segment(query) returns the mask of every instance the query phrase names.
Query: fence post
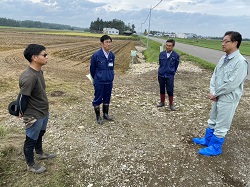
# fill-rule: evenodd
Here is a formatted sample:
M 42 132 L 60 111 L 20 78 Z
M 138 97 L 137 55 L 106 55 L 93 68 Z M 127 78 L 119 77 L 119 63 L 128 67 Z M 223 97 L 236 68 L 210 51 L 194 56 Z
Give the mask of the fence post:
M 132 59 L 131 64 L 135 63 L 134 62 L 134 58 L 136 57 L 137 53 L 137 51 L 133 50 L 131 50 L 131 54 L 130 55 Z

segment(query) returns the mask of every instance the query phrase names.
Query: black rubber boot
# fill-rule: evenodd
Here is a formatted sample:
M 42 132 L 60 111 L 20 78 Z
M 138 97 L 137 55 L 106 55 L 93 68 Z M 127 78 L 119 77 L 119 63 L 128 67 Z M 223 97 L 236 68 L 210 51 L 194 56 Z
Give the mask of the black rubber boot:
M 104 119 L 109 121 L 113 121 L 113 120 L 108 114 L 109 108 L 109 104 L 103 104 L 103 117 Z
M 94 108 L 96 115 L 96 117 L 98 124 L 102 124 L 102 118 L 100 116 L 100 107 L 99 106 L 95 106 Z

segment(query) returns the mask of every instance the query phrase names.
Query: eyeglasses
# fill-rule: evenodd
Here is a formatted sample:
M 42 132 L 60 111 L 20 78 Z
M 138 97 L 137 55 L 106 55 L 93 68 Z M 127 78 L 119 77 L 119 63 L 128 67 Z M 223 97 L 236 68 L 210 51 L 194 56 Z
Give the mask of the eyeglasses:
M 227 44 L 228 43 L 233 41 L 223 40 L 220 42 L 223 43 Z
M 42 54 L 38 54 L 46 58 L 48 55 L 49 54 L 46 53 Z

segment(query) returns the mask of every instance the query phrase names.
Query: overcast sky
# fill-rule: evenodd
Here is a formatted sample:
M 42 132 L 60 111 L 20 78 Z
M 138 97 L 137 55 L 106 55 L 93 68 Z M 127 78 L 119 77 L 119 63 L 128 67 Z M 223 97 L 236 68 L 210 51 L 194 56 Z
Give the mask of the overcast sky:
M 98 17 L 106 21 L 110 21 L 114 19 L 118 19 L 124 21 L 126 25 L 133 24 L 137 27 L 134 29 L 138 32 L 144 31 L 146 28 L 148 31 L 149 21 L 148 16 L 151 8 L 150 30 L 180 33 L 193 33 L 204 36 L 223 36 L 224 33 L 229 30 L 234 30 L 240 32 L 244 38 L 250 38 L 250 0 L 161 0 L 130 0 L 58 0 L 0 0 L 0 16 L 17 20 L 32 20 L 51 23 L 55 23 L 81 27 L 86 28 L 90 26 L 91 21 L 95 21 Z

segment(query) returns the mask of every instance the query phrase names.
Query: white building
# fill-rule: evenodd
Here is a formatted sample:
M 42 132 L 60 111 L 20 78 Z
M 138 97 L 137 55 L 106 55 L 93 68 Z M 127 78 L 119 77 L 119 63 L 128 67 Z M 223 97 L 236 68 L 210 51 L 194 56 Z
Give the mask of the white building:
M 103 32 L 104 34 L 113 35 L 119 35 L 119 30 L 118 30 L 114 28 L 103 28 Z
M 192 33 L 180 33 L 176 34 L 176 37 L 179 38 L 195 38 L 198 36 L 196 34 Z
M 176 38 L 176 34 L 174 33 L 165 33 L 164 36 L 171 38 Z

